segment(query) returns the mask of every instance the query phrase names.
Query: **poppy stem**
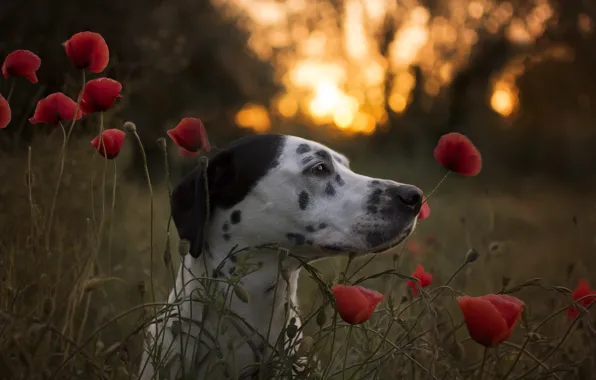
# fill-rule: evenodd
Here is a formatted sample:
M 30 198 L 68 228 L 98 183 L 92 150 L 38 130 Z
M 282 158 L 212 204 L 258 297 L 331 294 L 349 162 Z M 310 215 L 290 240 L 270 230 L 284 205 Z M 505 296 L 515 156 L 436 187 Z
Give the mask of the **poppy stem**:
M 113 168 L 114 172 L 112 190 L 112 198 L 111 211 L 112 219 L 110 224 L 110 228 L 108 238 L 108 274 L 111 274 L 111 250 L 112 242 L 113 228 L 115 220 L 115 211 L 116 195 L 117 173 L 117 169 L 116 160 L 112 160 L 113 162 Z
M 63 142 L 60 160 L 60 170 L 59 175 L 51 205 L 46 236 L 46 247 L 48 252 L 50 251 L 51 231 L 56 203 L 61 184 L 63 174 L 66 151 L 66 147 L 75 124 L 80 107 L 81 96 L 78 95 L 76 107 L 68 133 L 67 134 L 61 120 L 59 123 L 63 131 Z M 82 89 L 84 89 L 86 80 L 85 71 L 82 69 Z M 12 85 L 14 85 L 14 81 L 13 79 L 9 96 L 12 94 Z
M 342 372 L 342 380 L 345 380 L 346 368 L 347 357 L 348 355 L 350 344 L 351 335 L 353 327 L 353 325 L 350 325 L 347 335 L 345 345 L 345 350 L 343 363 Z
M 106 180 L 107 164 L 108 160 L 107 155 L 107 150 L 103 136 L 104 128 L 104 112 L 100 112 L 99 148 L 103 150 L 102 154 L 104 158 L 104 167 L 102 179 L 101 194 L 101 199 L 102 213 L 98 233 L 98 249 L 100 249 L 104 225 L 105 221 L 105 188 Z
M 14 92 L 16 80 L 15 78 L 12 78 L 11 83 L 8 94 L 6 99 L 10 104 L 10 101 Z
M 154 212 L 154 198 L 152 185 L 148 167 L 146 153 L 139 135 L 138 135 L 136 129 L 132 131 L 139 146 L 143 160 L 145 174 L 150 195 L 150 282 L 151 288 L 152 302 L 155 303 L 155 293 L 153 277 L 153 264 L 154 260 L 153 256 L 154 254 L 153 250 L 154 232 L 153 224 L 154 222 L 153 218 Z
M 478 379 L 482 379 L 484 370 L 485 363 L 488 356 L 489 351 L 489 347 L 485 347 L 483 355 L 483 357 L 480 368 L 479 373 Z
M 426 200 L 422 204 L 427 203 L 432 196 L 439 188 L 447 178 L 451 172 L 452 171 L 447 171 L 447 172 L 438 183 L 434 188 L 429 194 L 425 196 L 426 198 Z

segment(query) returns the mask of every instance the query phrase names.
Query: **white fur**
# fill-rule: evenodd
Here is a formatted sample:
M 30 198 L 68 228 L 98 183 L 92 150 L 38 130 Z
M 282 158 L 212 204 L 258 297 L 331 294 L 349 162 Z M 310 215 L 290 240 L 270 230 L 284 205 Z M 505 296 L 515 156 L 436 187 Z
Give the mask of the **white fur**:
M 273 243 L 278 244 L 294 253 L 311 259 L 334 255 L 318 247 L 329 245 L 349 246 L 352 251 L 362 254 L 371 251 L 364 234 L 354 233 L 361 229 L 384 228 L 387 223 L 366 212 L 363 201 L 370 192 L 369 184 L 372 178 L 357 174 L 350 170 L 347 158 L 321 144 L 297 137 L 288 136 L 279 159 L 280 164 L 263 177 L 245 199 L 228 211 L 215 209 L 207 235 L 209 252 L 195 259 L 189 255 L 184 256 L 182 264 L 179 268 L 175 287 L 170 294 L 168 301 L 171 305 L 178 301 L 180 316 L 194 323 L 181 322 L 181 330 L 189 333 L 173 334 L 172 327 L 180 318 L 171 315 L 165 322 L 152 323 L 147 332 L 147 343 L 140 370 L 140 378 L 144 380 L 161 378 L 154 371 L 154 359 L 148 352 L 161 351 L 160 359 L 169 363 L 169 380 L 179 379 L 183 370 L 191 380 L 237 378 L 254 360 L 254 354 L 246 339 L 260 340 L 249 332 L 241 333 L 230 322 L 219 327 L 218 342 L 228 374 L 222 370 L 206 373 L 206 368 L 199 371 L 190 368 L 197 358 L 214 351 L 204 346 L 197 351 L 192 348 L 199 333 L 199 323 L 204 323 L 206 335 L 216 335 L 218 330 L 218 317 L 215 311 L 209 312 L 203 321 L 203 303 L 197 302 L 179 302 L 183 298 L 188 301 L 193 292 L 203 285 L 193 277 L 210 277 L 213 270 L 223 261 L 234 246 L 241 248 Z M 297 305 L 296 294 L 299 269 L 296 261 L 287 258 L 282 265 L 291 273 L 288 289 L 284 280 L 278 281 L 275 300 L 271 291 L 266 297 L 264 289 L 276 283 L 279 273 L 278 253 L 274 250 L 263 249 L 253 253 L 252 263 L 260 262 L 263 267 L 241 279 L 242 288 L 248 293 L 249 303 L 243 303 L 232 291 L 227 294 L 229 310 L 242 318 L 263 336 L 267 335 L 271 312 L 273 316 L 268 342 L 274 346 L 287 321 L 283 305 L 289 297 L 293 306 Z M 303 174 L 303 167 L 297 149 L 300 144 L 308 144 L 312 151 L 325 150 L 332 156 L 335 169 L 345 183 L 341 186 L 335 186 L 336 192 L 332 197 L 324 192 L 327 181 L 321 181 Z M 232 210 L 241 210 L 241 222 L 230 226 L 231 239 L 227 242 L 222 236 L 221 226 L 229 221 Z M 287 239 L 287 233 L 302 233 L 314 244 L 295 246 Z M 309 206 L 303 211 L 298 204 L 298 193 L 306 190 L 310 195 Z M 227 277 L 231 267 L 237 265 L 228 259 L 223 266 L 222 273 Z M 416 217 L 408 219 L 409 232 L 415 227 Z M 290 309 L 290 317 L 296 316 L 296 325 L 300 326 L 300 318 Z M 311 233 L 304 231 L 307 225 L 318 229 Z M 225 290 L 224 282 L 213 282 Z M 401 185 L 391 181 L 379 180 L 392 185 Z M 318 230 L 319 223 L 326 223 L 325 228 Z M 234 359 L 229 348 L 234 344 Z M 170 312 L 178 312 L 178 308 L 174 306 Z M 404 236 L 392 236 L 396 240 Z

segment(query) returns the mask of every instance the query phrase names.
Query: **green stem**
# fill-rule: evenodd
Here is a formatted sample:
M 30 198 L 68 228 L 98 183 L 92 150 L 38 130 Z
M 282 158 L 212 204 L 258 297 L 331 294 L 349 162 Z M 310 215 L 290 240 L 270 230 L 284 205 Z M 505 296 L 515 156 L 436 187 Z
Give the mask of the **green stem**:
M 447 172 L 442 178 L 431 192 L 426 195 L 426 199 L 424 203 L 428 202 L 430 199 L 443 183 L 447 178 L 451 172 L 452 171 L 447 171 Z
M 351 334 L 354 326 L 350 325 L 347 335 L 346 340 L 344 357 L 342 369 L 342 380 L 345 380 L 346 366 L 347 358 L 349 350 Z
M 115 211 L 116 195 L 117 173 L 117 168 L 116 161 L 112 159 L 114 172 L 112 191 L 112 200 L 111 211 L 112 219 L 110 225 L 110 229 L 108 237 L 108 273 L 111 274 L 111 252 L 112 242 L 113 228 L 115 221 Z
M 81 96 L 78 96 L 75 110 L 70 127 L 67 134 L 63 125 L 60 121 L 60 125 L 63 131 L 63 143 L 61 153 L 60 171 L 55 191 L 53 198 L 48 221 L 48 225 L 46 239 L 46 246 L 49 253 L 50 247 L 51 233 L 54 214 L 57 197 L 60 189 L 64 167 L 64 165 L 66 154 L 66 147 L 75 124 L 80 107 Z M 82 70 L 82 87 L 84 90 L 85 84 L 85 72 L 86 71 Z M 11 86 L 11 91 L 9 94 L 9 98 L 12 92 L 12 84 Z M 14 85 L 14 80 L 12 81 L 13 85 Z
M 104 158 L 104 167 L 102 179 L 101 192 L 101 198 L 102 214 L 99 227 L 98 234 L 98 250 L 100 249 L 103 231 L 103 227 L 105 222 L 105 189 L 108 158 L 107 157 L 107 149 L 104 143 L 103 135 L 104 129 L 104 112 L 100 112 L 100 119 L 99 142 L 99 147 L 103 150 L 102 154 Z
M 481 364 L 479 374 L 478 379 L 482 379 L 484 370 L 484 368 L 486 361 L 488 355 L 489 349 L 488 347 L 485 347 Z
M 142 143 L 139 135 L 135 129 L 133 133 L 135 137 L 141 151 L 142 156 L 144 165 L 144 169 L 150 195 L 150 281 L 152 297 L 152 302 L 155 303 L 155 292 L 153 278 L 154 274 L 153 267 L 154 262 L 153 255 L 154 255 L 153 248 L 154 233 L 153 229 L 154 203 L 153 190 L 150 177 L 147 160 L 146 154 Z
M 16 78 L 12 78 L 11 83 L 8 94 L 6 99 L 10 104 L 10 101 L 14 92 L 16 80 L 14 79 Z

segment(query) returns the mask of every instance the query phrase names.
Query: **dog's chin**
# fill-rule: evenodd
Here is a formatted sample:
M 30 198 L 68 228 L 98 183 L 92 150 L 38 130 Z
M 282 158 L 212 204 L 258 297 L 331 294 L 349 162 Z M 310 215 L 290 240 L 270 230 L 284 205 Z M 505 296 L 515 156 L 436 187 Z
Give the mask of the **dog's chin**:
M 392 238 L 375 246 L 366 245 L 358 246 L 353 246 L 340 243 L 332 244 L 323 244 L 318 247 L 325 253 L 329 255 L 336 254 L 344 254 L 348 253 L 355 254 L 382 253 L 388 251 L 397 246 L 401 243 L 411 234 L 415 227 L 415 223 L 411 223 L 407 228 L 403 229 Z

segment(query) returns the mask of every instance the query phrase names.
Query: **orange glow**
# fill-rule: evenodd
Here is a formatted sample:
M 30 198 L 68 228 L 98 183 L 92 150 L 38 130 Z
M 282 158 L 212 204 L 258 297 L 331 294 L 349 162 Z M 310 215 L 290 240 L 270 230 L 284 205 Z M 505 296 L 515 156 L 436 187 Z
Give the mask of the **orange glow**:
M 236 124 L 262 133 L 270 129 L 271 123 L 269 114 L 273 113 L 287 119 L 298 117 L 309 119 L 316 125 L 333 127 L 347 134 L 359 133 L 370 134 L 389 121 L 387 112 L 402 113 L 407 110 L 416 81 L 412 68 L 416 65 L 422 73 L 420 86 L 426 97 L 438 97 L 461 69 L 465 68 L 479 38 L 487 33 L 503 33 L 515 45 L 533 44 L 556 15 L 548 0 L 532 0 L 528 7 L 519 7 L 508 1 L 482 0 L 443 0 L 432 13 L 417 0 L 339 0 L 335 2 L 320 0 L 210 0 L 229 19 L 236 19 L 238 26 L 249 34 L 248 47 L 258 58 L 271 64 L 274 69 L 274 77 L 282 89 L 266 107 L 247 105 L 236 116 Z M 524 65 L 511 65 L 494 79 L 489 98 L 491 108 L 505 117 L 513 114 L 518 106 L 518 96 L 515 81 L 525 70 Z M 384 53 L 379 50 L 388 22 L 396 27 Z M 593 30 L 593 22 L 587 15 L 580 15 L 577 26 L 586 33 Z
M 490 100 L 491 107 L 497 112 L 503 116 L 507 117 L 511 115 L 515 109 L 517 102 L 517 94 L 504 82 L 498 82 L 494 90 Z
M 263 133 L 269 130 L 271 124 L 268 110 L 264 107 L 259 105 L 251 104 L 247 104 L 237 113 L 235 117 L 235 121 L 237 125 L 243 128 L 250 128 L 257 132 Z

